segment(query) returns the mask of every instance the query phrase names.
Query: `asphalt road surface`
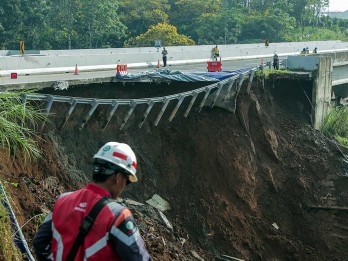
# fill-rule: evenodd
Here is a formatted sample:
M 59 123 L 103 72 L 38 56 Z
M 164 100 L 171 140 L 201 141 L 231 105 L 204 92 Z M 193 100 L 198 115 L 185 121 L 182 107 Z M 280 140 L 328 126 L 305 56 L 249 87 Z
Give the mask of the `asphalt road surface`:
M 75 75 L 72 73 L 55 74 L 37 75 L 33 75 L 21 76 L 19 75 L 17 79 L 10 79 L 10 77 L 0 77 L 0 86 L 13 85 L 17 85 L 30 83 L 63 81 L 68 80 L 85 80 L 99 78 L 106 78 L 115 76 L 116 72 L 114 69 L 109 71 L 104 71 L 82 72 L 80 71 L 79 75 Z M 260 59 L 255 59 L 251 60 L 228 61 L 224 62 L 222 66 L 223 71 L 231 71 L 243 68 L 253 67 L 259 65 L 261 61 Z M 200 63 L 202 64 L 178 65 L 167 65 L 167 67 L 160 67 L 162 68 L 184 72 L 207 72 L 207 63 Z M 137 69 L 128 69 L 128 72 L 130 73 L 150 71 L 156 68 L 139 68 Z

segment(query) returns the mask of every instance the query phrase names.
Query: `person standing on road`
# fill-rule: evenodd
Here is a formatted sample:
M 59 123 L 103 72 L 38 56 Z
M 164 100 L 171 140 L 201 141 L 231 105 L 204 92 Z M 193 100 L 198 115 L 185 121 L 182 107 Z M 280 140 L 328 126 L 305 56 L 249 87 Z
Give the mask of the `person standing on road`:
M 57 200 L 52 211 L 41 225 L 33 240 L 33 244 L 38 260 L 66 260 L 70 261 L 77 260 L 120 260 L 148 261 L 152 260 L 145 246 L 130 210 L 114 201 L 129 183 L 137 182 L 136 172 L 137 162 L 134 152 L 127 144 L 115 142 L 108 142 L 93 156 L 93 182 L 88 184 L 85 188 L 76 191 L 63 194 Z
M 274 52 L 273 61 L 273 66 L 274 70 L 279 70 L 279 58 L 277 52 Z
M 214 60 L 217 61 L 217 59 L 219 56 L 219 50 L 217 46 L 217 44 L 212 50 Z
M 163 67 L 166 67 L 167 63 L 167 59 L 168 51 L 164 48 L 166 47 L 163 47 L 162 54 L 163 63 Z

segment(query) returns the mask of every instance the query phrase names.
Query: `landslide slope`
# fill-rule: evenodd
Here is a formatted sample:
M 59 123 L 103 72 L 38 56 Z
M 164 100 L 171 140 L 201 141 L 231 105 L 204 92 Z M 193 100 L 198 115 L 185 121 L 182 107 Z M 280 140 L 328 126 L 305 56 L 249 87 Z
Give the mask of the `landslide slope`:
M 338 213 L 312 209 L 313 206 L 347 206 L 347 178 L 343 177 L 344 169 L 343 156 L 335 145 L 310 127 L 310 107 L 303 92 L 310 93 L 310 85 L 306 83 L 279 82 L 276 87 L 261 88 L 256 82 L 251 94 L 241 92 L 237 104 L 237 113 L 233 114 L 221 108 L 204 108 L 200 114 L 194 109 L 186 119 L 182 117 L 183 107 L 172 124 L 167 121 L 170 108 L 157 128 L 152 124 L 160 107 L 155 108 L 141 130 L 137 126 L 146 108 L 138 107 L 123 130 L 118 130 L 127 109 L 120 110 L 104 131 L 100 129 L 110 108 L 100 107 L 82 131 L 77 130 L 90 106 L 79 106 L 62 130 L 57 130 L 68 108 L 64 104 L 53 105 L 52 125 L 46 127 L 43 135 L 45 142 L 42 146 L 48 154 L 33 167 L 9 169 L 1 174 L 12 180 L 21 180 L 19 188 L 11 187 L 11 193 L 24 192 L 19 197 L 30 199 L 25 201 L 18 200 L 18 209 L 28 217 L 52 206 L 53 196 L 67 190 L 76 188 L 84 183 L 83 173 L 91 174 L 90 159 L 100 146 L 111 140 L 129 143 L 134 149 L 138 157 L 140 182 L 126 189 L 124 196 L 143 202 L 156 193 L 166 199 L 173 208 L 165 213 L 175 228 L 174 236 L 161 226 L 146 219 L 142 214 L 138 215 L 146 242 L 156 260 L 194 260 L 187 249 L 194 249 L 207 260 L 212 260 L 213 255 L 226 254 L 247 260 L 347 260 L 347 215 L 345 211 Z M 115 86 L 111 85 L 84 87 L 83 97 L 135 98 L 159 96 L 178 92 L 189 87 L 181 85 L 140 85 Z M 82 96 L 80 88 L 65 91 L 60 95 Z M 32 236 L 34 227 L 27 227 L 27 236 Z M 178 243 L 178 238 L 189 239 L 184 245 Z

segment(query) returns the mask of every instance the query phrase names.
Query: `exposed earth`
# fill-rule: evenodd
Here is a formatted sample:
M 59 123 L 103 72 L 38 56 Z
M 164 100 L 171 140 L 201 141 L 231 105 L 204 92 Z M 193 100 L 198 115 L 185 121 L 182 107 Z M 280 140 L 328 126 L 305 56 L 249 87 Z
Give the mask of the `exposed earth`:
M 0 175 L 13 202 L 13 207 L 21 225 L 35 215 L 50 211 L 59 193 L 82 188 L 91 174 L 91 158 L 101 145 L 109 141 L 127 142 L 135 151 L 138 158 L 138 170 L 140 182 L 128 187 L 122 196 L 143 203 L 156 193 L 169 202 L 171 209 L 163 212 L 173 225 L 173 232 L 164 225 L 157 211 L 148 205 L 138 206 L 125 203 L 133 212 L 150 253 L 155 260 L 212 260 L 223 254 L 244 260 L 348 260 L 348 162 L 344 160 L 344 154 L 348 156 L 348 150 L 335 144 L 310 126 L 310 105 L 304 93 L 310 94 L 312 83 L 295 81 L 268 82 L 264 89 L 259 82 L 255 81 L 251 93 L 241 92 L 238 98 L 236 115 L 218 107 L 204 109 L 199 113 L 194 109 L 187 118 L 183 118 L 183 105 L 172 123 L 167 120 L 173 106 L 166 111 L 158 127 L 152 126 L 160 107 L 154 109 L 141 129 L 137 127 L 145 111 L 145 106 L 137 108 L 122 131 L 118 129 L 128 109 L 121 109 L 114 117 L 105 130 L 100 129 L 110 108 L 99 108 L 81 132 L 78 127 L 90 107 L 81 105 L 76 110 L 63 129 L 58 129 L 69 108 L 64 104 L 54 104 L 50 118 L 52 123 L 45 126 L 39 143 L 45 155 L 36 162 L 24 164 L 20 154 L 13 163 L 2 154 Z M 46 90 L 41 92 L 70 96 L 108 98 L 137 98 L 163 96 L 201 87 L 201 84 L 140 84 L 111 84 L 77 87 L 63 91 Z M 22 228 L 30 245 L 38 223 L 34 219 Z

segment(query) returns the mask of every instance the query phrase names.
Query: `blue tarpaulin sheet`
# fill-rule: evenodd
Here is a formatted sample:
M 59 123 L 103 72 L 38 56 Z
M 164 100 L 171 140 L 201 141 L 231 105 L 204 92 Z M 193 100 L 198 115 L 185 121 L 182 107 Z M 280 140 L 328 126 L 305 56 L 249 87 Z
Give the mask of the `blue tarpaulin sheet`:
M 238 70 L 233 71 L 215 72 L 186 72 L 174 71 L 162 69 L 156 69 L 152 71 L 143 72 L 137 73 L 131 73 L 124 75 L 116 75 L 116 78 L 120 80 L 129 81 L 140 80 L 138 81 L 147 80 L 165 80 L 187 82 L 216 82 L 224 80 L 232 77 L 249 71 L 255 67 L 250 68 L 246 68 Z

